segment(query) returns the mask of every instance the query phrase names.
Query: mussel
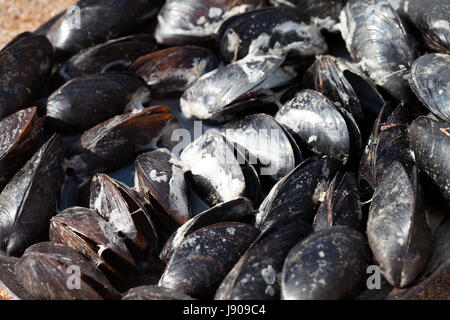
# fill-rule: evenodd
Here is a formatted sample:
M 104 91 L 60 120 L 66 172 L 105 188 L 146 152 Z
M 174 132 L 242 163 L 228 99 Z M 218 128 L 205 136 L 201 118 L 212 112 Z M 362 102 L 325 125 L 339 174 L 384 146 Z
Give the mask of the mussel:
M 150 103 L 150 90 L 140 78 L 131 74 L 111 73 L 109 74 L 99 74 L 80 76 L 70 81 L 57 90 L 48 98 L 47 105 L 47 122 L 50 128 L 56 131 L 66 133 L 71 133 L 82 132 L 121 113 L 141 110 Z
M 406 171 L 400 163 L 395 161 L 386 170 L 377 187 L 370 207 L 367 225 L 367 233 L 370 246 L 384 276 L 391 285 L 402 288 L 411 284 L 424 268 L 430 256 L 431 244 L 430 231 L 426 223 L 423 206 L 421 188 L 416 169 Z
M 13 177 L 0 194 L 0 237 L 1 247 L 6 249 L 7 255 L 20 255 L 28 247 L 46 236 L 51 217 L 55 215 L 64 178 L 64 174 L 62 166 L 62 153 L 61 136 L 53 135 Z
M 30 35 L 16 41 L 0 52 L 0 66 L 1 70 L 0 79 L 0 120 L 14 113 L 23 108 L 32 107 L 33 102 L 39 98 L 40 91 L 44 86 L 50 74 L 53 62 L 52 59 L 52 47 L 48 40 L 43 36 Z
M 129 70 L 134 73 L 143 78 L 151 89 L 152 93 L 155 97 L 165 97 L 184 92 L 196 79 L 218 67 L 218 60 L 212 51 L 202 47 L 196 46 L 184 46 L 182 47 L 174 47 L 154 52 L 139 58 L 130 66 Z
M 93 264 L 78 253 L 71 249 L 60 244 L 49 242 L 42 242 L 32 246 L 27 249 L 21 259 L 16 263 L 15 270 L 16 277 L 23 287 L 36 299 L 57 300 L 96 300 L 111 299 L 115 300 L 120 299 L 120 295 L 112 286 L 102 273 Z
M 32 155 L 35 148 L 41 137 L 43 124 L 43 119 L 37 113 L 37 109 L 34 107 L 19 111 L 0 121 L 0 192 L 12 177 L 26 162 Z
M 196 300 L 187 295 L 174 290 L 157 286 L 151 286 L 142 286 L 133 288 L 129 290 L 122 296 L 122 300 L 183 300 Z

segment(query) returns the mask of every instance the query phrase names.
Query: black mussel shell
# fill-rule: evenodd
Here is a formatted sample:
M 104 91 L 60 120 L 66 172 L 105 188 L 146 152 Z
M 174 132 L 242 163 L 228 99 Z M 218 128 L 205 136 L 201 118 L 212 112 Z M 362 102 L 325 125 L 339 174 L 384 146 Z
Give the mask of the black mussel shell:
M 350 136 L 346 121 L 344 117 L 330 100 L 322 94 L 314 90 L 305 89 L 297 93 L 294 98 L 290 100 L 281 107 L 275 118 L 278 122 L 291 130 L 306 145 L 314 152 L 318 154 L 325 154 L 340 160 L 345 164 L 348 160 L 350 152 Z
M 129 70 L 144 79 L 155 97 L 166 97 L 175 94 L 183 93 L 193 82 L 204 74 L 210 72 L 218 67 L 218 60 L 211 50 L 197 46 L 184 46 L 182 47 L 174 47 L 154 52 L 139 58 L 130 66 Z
M 0 195 L 0 236 L 1 246 L 6 248 L 7 254 L 16 256 L 22 254 L 25 249 L 42 238 L 47 234 L 51 216 L 55 215 L 64 179 L 64 174 L 62 166 L 62 154 L 61 137 L 57 135 L 53 135 L 15 175 L 5 187 Z
M 132 0 L 103 0 L 99 1 L 85 0 L 79 0 L 76 5 L 71 7 L 57 20 L 52 25 L 46 34 L 56 51 L 59 60 L 62 60 L 77 53 L 81 50 L 104 42 L 108 40 L 132 33 L 135 29 L 149 23 L 150 19 L 156 15 L 160 5 L 160 1 Z
M 288 175 L 279 181 L 272 189 L 260 206 L 259 211 L 256 217 L 256 225 L 260 230 L 264 231 L 281 217 L 296 216 L 301 220 L 311 223 L 318 207 L 322 201 L 330 182 L 333 178 L 338 169 L 339 165 L 338 161 L 325 156 L 320 158 L 316 157 L 312 157 L 306 160 L 298 166 Z
M 176 222 L 177 226 L 184 224 L 191 217 L 188 187 L 184 177 L 184 172 L 177 164 L 178 158 L 167 149 L 159 149 L 138 156 L 135 162 L 135 186 L 137 190 L 155 210 L 161 208 L 163 212 L 159 212 L 160 215 L 166 215 Z
M 403 288 L 411 284 L 422 271 L 429 259 L 431 252 L 431 242 L 430 231 L 426 223 L 422 199 L 421 189 L 416 170 L 413 170 L 410 176 L 399 162 L 394 162 L 385 172 L 377 186 L 369 211 L 369 216 L 367 226 L 367 233 L 370 246 L 375 257 L 381 268 L 382 273 L 392 286 Z
M 240 257 L 255 239 L 258 235 L 258 230 L 251 225 L 240 223 L 220 223 L 200 229 L 190 235 L 185 239 L 174 253 L 167 266 L 160 280 L 159 285 L 191 296 L 195 298 L 206 298 L 212 296 L 223 278 L 231 269 Z
M 274 224 L 257 238 L 246 252 L 235 265 L 222 282 L 215 295 L 215 299 L 224 300 L 270 300 L 279 299 L 280 293 L 280 289 L 278 281 L 282 270 L 284 261 L 288 253 L 293 246 L 312 232 L 311 226 L 295 217 L 290 217 L 281 219 Z
M 358 231 L 363 231 L 363 216 L 359 199 L 359 194 L 357 181 L 353 173 L 349 172 L 338 172 L 330 184 L 323 201 L 320 205 L 314 220 L 313 226 L 315 231 L 326 229 L 335 226 L 348 226 Z
M 49 235 L 50 241 L 60 243 L 71 248 L 80 253 L 90 260 L 103 272 L 109 276 L 127 269 L 131 271 L 136 262 L 123 240 L 115 230 L 114 226 L 100 216 L 96 210 L 79 207 L 72 207 L 62 211 L 51 219 Z
M 204 120 L 214 120 L 218 122 L 223 122 L 231 119 L 236 116 L 246 112 L 250 114 L 253 108 L 248 108 L 245 104 L 239 103 L 239 100 L 246 100 L 248 94 L 253 90 L 261 85 L 270 77 L 275 74 L 284 60 L 282 57 L 273 55 L 261 56 L 249 56 L 245 58 L 228 65 L 222 66 L 204 75 L 195 81 L 190 88 L 185 91 L 180 101 L 181 110 L 186 118 L 190 118 L 194 117 Z M 261 113 L 261 104 L 257 106 Z
M 411 140 L 417 166 L 429 176 L 439 188 L 443 196 L 450 202 L 450 123 L 447 122 L 437 121 L 427 117 L 419 117 L 411 124 L 410 128 Z
M 167 300 L 171 301 L 175 300 L 179 301 L 180 300 L 196 300 L 191 297 L 187 295 L 171 289 L 155 286 L 148 285 L 146 286 L 142 286 L 130 289 L 122 296 L 122 300 Z
M 210 130 L 195 140 L 184 149 L 180 156 L 180 162 L 188 182 L 197 194 L 208 204 L 212 206 L 242 197 L 246 197 L 250 199 L 254 205 L 258 205 L 261 192 L 260 182 L 257 174 L 255 170 L 251 165 L 247 164 L 245 160 L 223 135 L 216 130 Z
M 310 57 L 327 52 L 327 45 L 321 35 L 320 30 L 315 24 L 310 21 L 310 17 L 303 14 L 303 11 L 299 11 L 288 8 L 267 8 L 244 13 L 230 18 L 223 23 L 218 33 L 218 45 L 222 56 L 226 62 L 236 61 L 245 57 L 249 54 L 256 55 L 266 54 L 281 55 L 287 56 L 287 59 Z
M 315 63 L 311 67 L 307 76 L 311 79 L 307 79 L 315 89 L 325 95 L 336 104 L 339 104 L 354 116 L 359 123 L 367 117 L 366 112 L 377 116 L 384 104 L 384 100 L 370 79 L 366 75 L 361 72 L 357 66 L 351 62 L 344 59 L 327 55 L 317 56 Z
M 232 16 L 256 9 L 264 6 L 264 0 L 238 0 L 234 1 L 222 0 L 205 0 L 201 1 L 195 0 L 167 0 L 158 15 L 158 21 L 155 33 L 155 37 L 158 42 L 166 45 L 173 46 L 203 42 L 212 40 L 223 21 Z
M 37 114 L 37 110 L 34 106 L 33 108 L 24 109 L 17 112 L 0 121 L 0 192 L 13 176 L 26 162 L 30 158 L 42 135 L 43 119 Z
M 412 66 L 410 80 L 411 87 L 416 95 L 423 104 L 427 108 L 438 117 L 450 123 L 450 55 L 442 54 L 427 54 L 416 60 Z
M 145 109 L 138 113 L 129 113 L 117 116 L 98 125 L 87 131 L 76 141 L 72 144 L 66 153 L 66 172 L 79 178 L 87 178 L 97 173 L 103 173 L 108 170 L 113 170 L 118 168 L 135 158 L 139 151 L 155 147 L 163 140 L 164 136 L 178 126 L 178 122 L 174 116 L 170 113 L 170 108 L 166 106 L 154 106 Z
M 234 144 L 235 148 L 242 154 L 246 155 L 250 164 L 259 167 L 259 174 L 261 177 L 268 176 L 275 182 L 281 179 L 294 169 L 296 164 L 302 162 L 302 157 L 299 149 L 288 132 L 269 115 L 265 114 L 252 114 L 241 119 L 230 122 L 221 127 L 220 131 L 224 134 L 228 141 Z
M 150 90 L 140 78 L 131 74 L 110 73 L 112 74 L 99 74 L 80 76 L 68 82 L 56 91 L 48 98 L 47 105 L 47 123 L 54 130 L 65 133 L 69 133 L 82 132 L 89 129 L 98 124 L 124 112 L 142 110 L 150 101 Z
M 348 50 L 354 61 L 358 63 L 362 69 L 373 81 L 399 100 L 410 100 L 411 96 L 408 82 L 406 77 L 415 58 L 415 54 L 412 49 L 411 42 L 399 17 L 386 0 L 349 0 L 342 12 L 340 18 L 341 24 L 340 29 Z
M 139 34 L 112 40 L 84 50 L 75 55 L 65 62 L 58 71 L 58 80 L 66 82 L 72 79 L 83 75 L 110 72 L 111 71 L 126 71 L 133 62 L 140 57 L 154 51 L 157 47 L 156 43 L 151 35 Z
M 22 258 L 16 263 L 15 270 L 16 277 L 23 287 L 36 299 L 57 300 L 91 300 L 114 299 L 120 299 L 120 295 L 111 285 L 102 273 L 93 264 L 78 253 L 71 249 L 60 244 L 49 242 L 41 242 L 30 247 L 26 250 Z M 77 280 L 73 279 L 78 271 L 82 277 Z
M 367 274 L 366 269 L 370 261 L 369 249 L 367 245 L 367 240 L 358 232 L 348 227 L 337 226 L 314 233 L 293 247 L 289 253 L 284 263 L 281 279 L 281 297 L 285 300 L 315 300 L 346 299 L 355 297 L 364 287 Z
M 185 239 L 187 237 L 194 232 L 204 227 L 223 222 L 246 222 L 253 214 L 253 210 L 251 201 L 245 198 L 238 198 L 240 199 L 233 200 L 219 204 L 197 215 L 190 219 L 176 230 L 165 244 L 159 256 L 162 261 L 166 263 L 168 262 L 175 251 Z
M 111 224 L 115 232 L 119 234 L 124 240 L 134 257 L 138 258 L 142 255 L 150 253 L 155 253 L 158 247 L 158 238 L 155 226 L 145 205 L 133 190 L 122 183 L 104 174 L 98 174 L 94 176 L 90 185 L 90 207 L 95 210 L 107 221 Z
M 405 0 L 403 2 L 403 8 L 406 8 L 407 19 L 412 22 L 420 33 L 427 46 L 434 51 L 450 54 L 450 27 L 449 23 L 450 19 L 450 3 L 446 0 L 427 0 L 425 4 L 423 0 L 407 0 L 407 6 L 405 6 L 406 2 Z
M 38 98 L 41 90 L 49 77 L 52 66 L 52 47 L 45 36 L 28 36 L 16 41 L 5 49 L 0 52 L 0 120 L 26 107 L 31 107 L 33 102 Z

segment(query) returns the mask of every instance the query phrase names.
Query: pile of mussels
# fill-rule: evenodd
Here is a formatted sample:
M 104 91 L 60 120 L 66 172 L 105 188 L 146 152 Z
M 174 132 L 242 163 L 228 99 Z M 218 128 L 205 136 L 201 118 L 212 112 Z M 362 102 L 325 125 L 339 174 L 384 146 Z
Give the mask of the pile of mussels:
M 0 288 L 14 297 L 32 299 L 344 299 L 407 298 L 449 268 L 450 226 L 450 3 L 446 0 L 235 0 L 118 0 L 82 1 L 49 21 L 35 31 L 17 35 L 0 53 Z M 187 142 L 185 132 L 191 133 L 194 119 L 207 125 Z M 379 284 L 369 271 L 380 269 Z

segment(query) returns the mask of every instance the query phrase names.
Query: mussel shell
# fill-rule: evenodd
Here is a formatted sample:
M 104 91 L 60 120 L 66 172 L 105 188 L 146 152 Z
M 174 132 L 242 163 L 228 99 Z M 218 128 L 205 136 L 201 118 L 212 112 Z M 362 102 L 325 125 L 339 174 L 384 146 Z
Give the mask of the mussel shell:
M 215 224 L 225 222 L 245 222 L 253 214 L 253 210 L 251 201 L 245 198 L 238 198 L 240 199 L 233 200 L 219 204 L 193 217 L 177 229 L 165 244 L 159 256 L 162 261 L 166 263 L 168 262 L 175 251 L 188 236 L 199 229 Z
M 135 265 L 135 261 L 128 249 L 124 241 L 114 229 L 113 225 L 108 222 L 101 217 L 96 210 L 79 207 L 73 207 L 64 210 L 51 219 L 49 237 L 51 241 L 63 244 L 79 252 L 95 263 L 102 270 L 122 268 L 130 267 Z M 108 266 L 100 266 L 105 263 Z
M 42 134 L 43 120 L 37 113 L 37 109 L 34 107 L 19 111 L 0 121 L 0 192 L 12 177 L 26 162 L 32 155 L 35 148 Z
M 295 217 L 290 217 L 281 219 L 274 224 L 257 238 L 246 252 L 235 265 L 222 282 L 215 295 L 215 299 L 224 300 L 268 300 L 279 299 L 280 291 L 278 280 L 281 273 L 284 261 L 289 251 L 293 246 L 312 232 L 311 226 Z
M 322 94 L 314 90 L 305 89 L 297 93 L 295 97 L 282 106 L 274 118 L 281 124 L 292 130 L 303 142 L 317 154 L 325 154 L 340 160 L 345 164 L 348 159 L 350 151 L 350 137 L 347 125 L 345 119 L 331 101 Z
M 146 200 L 157 208 L 162 207 L 164 213 L 172 218 L 178 225 L 182 225 L 191 217 L 189 195 L 187 186 L 182 169 L 175 164 L 178 159 L 171 152 L 166 149 L 157 150 L 142 154 L 138 156 L 135 162 L 135 185 L 137 190 Z
M 248 11 L 260 8 L 264 5 L 264 1 L 260 0 L 239 0 L 230 2 L 226 0 L 206 0 L 202 1 L 192 0 L 167 0 L 158 15 L 158 23 L 155 32 L 155 39 L 160 43 L 171 46 L 209 41 L 213 38 L 223 21 L 232 16 Z
M 129 290 L 122 296 L 122 300 L 171 300 L 169 301 L 178 300 L 176 301 L 183 300 L 196 300 L 191 297 L 187 295 L 174 290 L 157 286 L 141 286 L 139 287 L 133 288 Z
M 16 112 L 21 109 L 32 106 L 33 101 L 38 98 L 40 91 L 48 79 L 52 66 L 52 47 L 46 37 L 33 35 L 21 39 L 13 43 L 7 48 L 0 52 L 0 66 L 1 70 L 0 79 L 0 120 Z
M 51 217 L 55 214 L 64 178 L 64 173 L 62 167 L 62 154 L 61 137 L 57 135 L 53 135 L 14 176 L 6 186 L 0 195 L 0 240 L 6 247 L 6 251 L 8 255 L 19 255 L 28 247 L 46 235 Z
M 348 227 L 337 226 L 317 232 L 302 241 L 291 249 L 284 263 L 281 279 L 281 297 L 285 300 L 346 299 L 355 297 L 363 287 L 366 279 L 366 269 L 370 261 L 370 257 L 366 239 L 358 232 Z
M 124 112 L 134 111 L 143 109 L 150 101 L 150 90 L 140 78 L 130 74 L 110 73 L 112 74 L 99 74 L 80 76 L 68 82 L 56 91 L 48 98 L 47 105 L 47 122 L 50 127 L 58 132 L 69 133 L 82 132 L 91 128 L 98 124 Z
M 129 70 L 134 73 L 143 78 L 151 89 L 153 95 L 157 97 L 165 97 L 184 92 L 197 79 L 204 74 L 209 72 L 218 67 L 218 60 L 212 51 L 198 46 L 184 46 L 182 47 L 174 47 L 162 50 L 143 56 L 138 59 L 130 66 Z
M 353 228 L 358 231 L 363 231 L 363 215 L 361 209 L 361 205 L 359 201 L 359 192 L 356 177 L 350 172 L 339 172 L 331 182 L 328 189 L 324 200 L 320 205 L 314 220 L 313 226 L 315 231 L 317 231 L 329 228 L 333 226 L 348 226 Z
M 177 120 L 170 112 L 170 108 L 166 106 L 154 106 L 145 109 L 138 113 L 129 113 L 117 116 L 98 125 L 85 132 L 80 138 L 71 145 L 66 153 L 66 172 L 79 178 L 85 178 L 100 172 L 116 169 L 130 161 L 135 157 L 140 150 L 144 150 L 150 148 L 155 148 L 162 138 L 178 124 Z
M 426 108 L 438 117 L 450 123 L 450 55 L 442 54 L 427 54 L 416 60 L 412 66 L 410 80 L 411 87 L 416 95 Z
M 151 3 L 145 0 L 104 0 L 100 1 L 84 0 L 79 0 L 73 10 L 68 10 L 56 21 L 53 24 L 46 34 L 55 49 L 59 59 L 61 60 L 77 53 L 81 50 L 120 36 L 132 33 L 134 29 L 147 23 L 156 14 L 161 1 L 152 1 Z
M 152 35 L 140 34 L 112 40 L 83 50 L 66 61 L 58 71 L 58 78 L 62 81 L 66 82 L 72 79 L 83 75 L 101 73 L 112 71 L 126 71 L 131 64 L 137 59 L 142 56 L 153 52 L 157 47 Z
M 349 0 L 342 12 L 340 17 L 341 23 L 341 32 L 349 52 L 352 57 L 376 84 L 382 87 L 398 100 L 410 100 L 410 94 L 409 86 L 405 77 L 414 61 L 415 57 L 410 41 L 401 20 L 396 13 L 385 0 Z
M 423 0 L 408 0 L 407 12 L 406 13 L 409 18 L 420 32 L 426 44 L 434 51 L 450 54 L 450 27 L 449 23 L 450 19 L 450 5 L 447 0 L 428 0 L 425 6 Z
M 348 0 L 269 0 L 270 3 L 275 6 L 285 6 L 294 7 L 300 10 L 305 14 L 312 17 L 317 19 L 319 24 L 323 20 L 329 24 L 338 20 L 341 10 L 347 1 Z
M 419 117 L 411 124 L 410 128 L 411 140 L 417 166 L 431 178 L 439 188 L 443 196 L 450 202 L 450 164 L 449 160 L 450 156 L 450 124 L 447 122 L 436 121 L 427 117 Z
M 102 273 L 90 262 L 73 250 L 60 244 L 49 242 L 41 242 L 30 247 L 26 250 L 22 258 L 16 263 L 15 270 L 16 277 L 22 285 L 34 298 L 52 300 L 90 300 L 113 299 L 119 299 L 120 295 L 111 285 Z M 73 283 L 74 270 L 69 268 L 75 266 L 77 266 L 81 272 L 80 289 L 70 289 L 68 285 Z
M 185 91 L 180 101 L 180 107 L 185 117 L 190 118 L 195 117 L 199 119 L 211 119 L 222 122 L 233 118 L 233 113 L 242 112 L 245 106 L 238 105 L 234 106 L 233 103 L 242 98 L 253 89 L 259 85 L 276 72 L 285 59 L 271 54 L 266 56 L 249 56 L 226 66 L 222 66 L 204 75 L 195 81 L 190 88 Z
M 158 247 L 158 238 L 156 229 L 144 204 L 132 190 L 122 183 L 103 174 L 98 174 L 94 176 L 90 185 L 90 207 L 97 210 L 100 215 L 111 224 L 115 231 L 122 236 L 124 240 L 134 257 L 139 258 L 142 254 L 155 253 Z
M 267 8 L 252 11 L 235 16 L 227 20 L 222 24 L 218 34 L 218 45 L 222 56 L 226 62 L 236 61 L 245 57 L 249 54 L 256 55 L 266 54 L 269 55 L 285 55 L 288 59 L 306 57 L 324 53 L 328 48 L 320 33 L 320 29 L 310 21 L 310 17 L 306 15 L 301 11 L 294 10 L 290 8 Z
M 254 205 L 258 205 L 260 194 L 260 183 L 256 172 L 251 165 L 247 165 L 243 156 L 238 154 L 238 158 L 234 157 L 237 152 L 224 136 L 216 130 L 207 131 L 207 132 L 195 140 L 184 149 L 180 156 L 180 162 L 187 180 L 191 186 L 208 205 L 213 206 L 219 203 L 243 197 L 247 197 L 252 201 Z
M 268 176 L 275 182 L 281 179 L 294 169 L 296 162 L 302 162 L 301 153 L 297 145 L 292 143 L 292 137 L 289 137 L 289 133 L 269 115 L 265 114 L 254 114 L 246 116 L 242 119 L 230 122 L 221 127 L 220 131 L 224 134 L 228 141 L 234 144 L 236 148 L 249 159 L 249 163 L 255 166 L 259 165 L 259 173 L 261 177 Z
M 188 236 L 182 243 L 174 253 L 167 266 L 160 280 L 159 285 L 191 296 L 195 298 L 204 298 L 209 297 L 214 293 L 223 277 L 227 274 L 240 257 L 258 235 L 259 231 L 250 225 L 239 223 L 220 223 L 200 229 Z
M 295 168 L 291 173 L 279 181 L 272 189 L 260 206 L 259 211 L 256 217 L 256 226 L 263 231 L 281 217 L 295 216 L 304 221 L 311 222 L 320 203 L 325 193 L 339 166 L 339 162 L 326 156 L 320 158 L 316 157 L 312 157 L 306 160 Z
M 367 226 L 367 232 L 369 243 L 377 261 L 380 265 L 383 274 L 390 284 L 396 287 L 405 287 L 412 283 L 422 271 L 428 261 L 431 251 L 431 241 L 430 232 L 426 223 L 421 197 L 422 196 L 416 170 L 412 171 L 410 177 L 401 164 L 394 161 L 382 177 L 376 189 L 369 211 L 369 216 Z

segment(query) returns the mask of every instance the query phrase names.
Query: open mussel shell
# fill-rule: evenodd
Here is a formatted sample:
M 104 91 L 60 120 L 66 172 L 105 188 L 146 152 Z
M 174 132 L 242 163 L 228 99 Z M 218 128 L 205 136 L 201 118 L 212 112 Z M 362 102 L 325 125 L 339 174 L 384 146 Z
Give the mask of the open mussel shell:
M 399 17 L 386 0 L 349 0 L 340 15 L 341 24 L 340 29 L 348 50 L 352 58 L 373 81 L 399 100 L 410 100 L 410 90 L 406 77 L 415 58 L 415 54 L 411 46 L 410 40 Z
M 16 256 L 22 254 L 25 249 L 45 236 L 48 231 L 50 219 L 56 212 L 62 185 L 64 180 L 64 173 L 62 167 L 62 154 L 61 137 L 55 134 L 45 143 L 23 167 L 19 170 L 5 187 L 0 195 L 0 237 L 1 247 L 6 248 L 7 254 Z
M 256 167 L 259 167 L 259 173 L 261 177 L 270 176 L 271 180 L 276 182 L 293 170 L 296 164 L 302 162 L 302 158 L 300 150 L 293 140 L 289 133 L 269 115 L 265 114 L 252 114 L 241 119 L 230 122 L 221 127 L 220 130 L 225 136 L 229 142 L 233 143 L 236 149 L 237 149 L 248 158 L 248 162 Z
M 169 106 L 154 106 L 145 109 L 138 113 L 129 113 L 117 116 L 97 125 L 84 133 L 80 138 L 71 145 L 66 153 L 66 172 L 78 178 L 85 178 L 100 172 L 116 169 L 134 159 L 139 151 L 157 147 L 158 143 L 161 143 L 165 136 L 178 126 L 178 121 L 170 112 Z
M 41 242 L 28 248 L 15 265 L 15 275 L 21 285 L 36 299 L 57 300 L 88 300 L 119 299 L 120 295 L 111 285 L 102 273 L 93 264 L 78 253 L 71 249 L 60 244 L 49 242 Z M 75 272 L 79 272 L 80 278 L 74 279 Z
M 122 296 L 122 300 L 161 300 L 172 301 L 177 300 L 175 301 L 184 300 L 196 300 L 191 297 L 178 291 L 166 288 L 155 286 L 148 285 L 146 286 L 142 286 L 130 289 Z
M 285 300 L 338 299 L 346 299 L 355 297 L 364 287 L 366 278 L 366 269 L 370 261 L 369 249 L 367 245 L 367 241 L 360 233 L 349 227 L 336 226 L 313 234 L 293 247 L 285 260 L 281 277 L 281 298 Z
M 64 210 L 52 218 L 50 226 L 49 237 L 51 241 L 63 244 L 79 252 L 92 261 L 107 275 L 119 277 L 120 273 L 133 268 L 135 261 L 124 241 L 115 230 L 112 224 L 103 219 L 96 210 L 79 207 L 73 207 Z
M 233 200 L 219 204 L 197 215 L 190 219 L 176 230 L 165 244 L 159 256 L 162 261 L 166 263 L 168 262 L 175 251 L 188 236 L 199 229 L 215 224 L 225 222 L 246 222 L 253 218 L 253 209 L 251 201 L 245 198 L 238 198 L 240 199 Z
M 218 45 L 222 56 L 226 62 L 231 62 L 243 58 L 249 54 L 259 55 L 263 54 L 284 55 L 289 59 L 296 58 L 312 57 L 318 54 L 322 54 L 327 50 L 327 46 L 320 33 L 320 29 L 310 21 L 310 17 L 299 11 L 289 8 L 266 8 L 264 9 L 256 10 L 232 17 L 223 23 L 218 33 Z
M 155 97 L 166 97 L 171 95 L 183 93 L 194 81 L 204 74 L 210 72 L 218 67 L 218 60 L 211 50 L 197 46 L 183 46 L 181 47 L 174 47 L 154 52 L 143 56 L 138 59 L 130 66 L 129 70 L 144 79 Z
M 299 165 L 288 175 L 282 179 L 275 185 L 259 207 L 259 211 L 256 217 L 256 225 L 260 230 L 264 231 L 281 217 L 296 216 L 301 220 L 311 223 L 318 207 L 322 201 L 330 182 L 333 178 L 339 167 L 339 161 L 327 157 L 323 157 L 312 157 L 306 160 Z
M 314 220 L 313 226 L 315 231 L 326 229 L 335 226 L 348 226 L 358 231 L 363 231 L 363 216 L 359 199 L 359 194 L 357 181 L 353 173 L 349 172 L 338 172 L 330 184 L 323 201 L 320 205 Z
M 0 120 L 16 112 L 21 109 L 32 106 L 33 101 L 39 98 L 40 91 L 43 87 L 49 77 L 52 66 L 52 47 L 46 37 L 31 35 L 16 41 L 0 52 L 0 67 L 2 71 L 0 75 Z
M 180 101 L 180 107 L 185 117 L 190 118 L 194 117 L 205 120 L 213 120 L 219 122 L 223 122 L 231 119 L 239 115 L 251 113 L 252 109 L 241 103 L 237 100 L 245 100 L 245 95 L 249 93 L 263 83 L 266 79 L 275 74 L 284 60 L 282 57 L 273 55 L 257 56 L 250 55 L 245 58 L 237 61 L 228 65 L 222 66 L 204 75 L 195 81 L 190 88 L 185 91 Z M 258 105 L 259 112 L 261 112 L 262 105 Z
M 190 235 L 185 239 L 174 253 L 167 266 L 160 280 L 159 285 L 191 296 L 195 298 L 207 298 L 212 296 L 223 278 L 231 269 L 245 251 L 255 239 L 258 235 L 259 231 L 251 225 L 240 223 L 220 223 L 200 229 Z
M 139 34 L 116 39 L 91 47 L 80 52 L 72 57 L 61 66 L 57 73 L 58 80 L 66 82 L 72 79 L 83 75 L 101 73 L 112 71 L 126 71 L 131 64 L 137 59 L 142 56 L 153 52 L 157 47 L 156 43 L 151 35 L 143 34 Z
M 113 73 L 109 74 L 99 74 L 80 76 L 70 81 L 57 90 L 48 98 L 47 105 L 47 117 L 46 121 L 50 128 L 56 131 L 66 133 L 71 133 L 82 132 L 91 128 L 98 124 L 124 112 L 142 110 L 150 101 L 150 90 L 140 78 L 132 74 Z
M 427 0 L 425 6 L 423 0 L 407 0 L 408 4 L 409 5 L 405 6 L 405 0 L 403 2 L 403 7 L 406 8 L 406 14 L 409 21 L 413 23 L 416 28 L 420 33 L 427 46 L 434 51 L 450 54 L 450 30 L 449 26 L 450 16 L 450 3 L 446 0 Z
M 300 220 L 296 217 L 289 217 L 280 219 L 264 232 L 254 241 L 250 247 L 224 279 L 215 294 L 215 299 L 222 300 L 268 300 L 279 299 L 280 295 L 280 287 L 278 282 L 286 256 L 293 246 L 312 232 L 311 226 L 307 223 Z
M 151 3 L 145 0 L 103 0 L 99 1 L 79 0 L 76 5 L 71 7 L 57 20 L 52 25 L 46 34 L 55 49 L 58 59 L 62 60 L 77 53 L 81 50 L 104 42 L 108 40 L 132 33 L 135 29 L 149 23 L 150 19 L 157 14 L 161 1 L 152 1 Z
M 307 79 L 316 90 L 322 93 L 336 104 L 338 103 L 349 112 L 360 123 L 367 118 L 367 113 L 374 115 L 378 115 L 384 104 L 384 100 L 370 79 L 365 74 L 361 72 L 357 66 L 351 62 L 344 59 L 328 55 L 321 55 L 316 58 L 316 60 L 309 70 L 307 75 Z
M 235 1 L 219 0 L 206 0 L 202 1 L 194 0 L 167 0 L 158 15 L 158 21 L 155 33 L 156 40 L 160 43 L 171 46 L 211 41 L 224 20 L 235 15 L 263 7 L 265 1 L 261 0 L 239 0 Z
M 428 261 L 431 251 L 431 244 L 430 231 L 426 223 L 422 201 L 421 187 L 420 187 L 416 170 L 413 170 L 410 176 L 399 162 L 394 162 L 385 172 L 376 189 L 369 211 L 369 216 L 367 226 L 367 233 L 370 246 L 375 257 L 381 268 L 383 274 L 392 286 L 403 288 L 411 284 L 422 271 Z
M 426 108 L 438 117 L 443 120 L 450 122 L 450 55 L 442 54 L 427 54 L 416 60 L 412 66 L 410 80 L 411 87 L 416 95 Z
M 137 190 L 155 210 L 158 210 L 159 219 L 165 220 L 162 216 L 166 216 L 176 223 L 177 226 L 184 224 L 191 216 L 190 209 L 190 203 L 188 187 L 184 177 L 184 173 L 182 169 L 176 165 L 178 158 L 167 149 L 159 149 L 138 156 L 135 162 L 135 186 Z
M 155 253 L 158 247 L 158 238 L 156 229 L 144 204 L 132 189 L 120 182 L 104 174 L 98 174 L 94 176 L 90 185 L 90 207 L 95 210 L 107 221 L 111 224 L 115 232 L 125 239 L 124 240 L 134 257 L 138 258 L 148 253 Z
M 450 164 L 449 160 L 450 156 L 450 126 L 449 122 L 437 121 L 427 117 L 419 117 L 411 124 L 410 129 L 412 148 L 414 152 L 417 166 L 429 176 L 439 188 L 443 196 L 450 202 Z
M 33 106 L 32 108 L 24 109 L 17 112 L 0 121 L 0 192 L 12 177 L 26 162 L 30 158 L 42 135 L 43 119 L 37 113 L 37 109 Z
M 350 136 L 346 121 L 344 117 L 330 100 L 322 94 L 314 90 L 305 89 L 299 92 L 290 100 L 281 107 L 275 118 L 280 123 L 288 128 L 305 144 L 314 152 L 318 154 L 325 154 L 331 157 L 338 159 L 344 163 L 348 161 L 350 150 Z
M 258 205 L 261 193 L 261 188 L 259 179 L 255 169 L 245 161 L 244 157 L 233 147 L 223 135 L 216 130 L 209 130 L 186 147 L 180 155 L 180 162 L 188 182 L 194 190 L 205 202 L 211 206 L 224 202 L 243 197 L 247 197 L 252 201 L 254 205 Z

